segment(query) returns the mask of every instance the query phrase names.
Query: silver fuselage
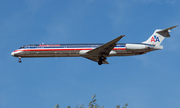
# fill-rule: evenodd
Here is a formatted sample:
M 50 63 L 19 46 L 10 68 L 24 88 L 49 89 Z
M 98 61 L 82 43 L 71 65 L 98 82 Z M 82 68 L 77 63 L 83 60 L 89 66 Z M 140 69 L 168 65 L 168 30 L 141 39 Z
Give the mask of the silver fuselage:
M 11 55 L 15 57 L 23 57 L 21 58 L 30 57 L 78 57 L 83 56 L 89 51 L 99 47 L 100 46 L 104 44 L 30 44 L 32 45 L 27 45 L 23 46 L 20 48 L 12 52 Z M 116 56 L 124 56 L 139 55 L 144 54 L 150 51 L 161 49 L 163 48 L 156 48 L 155 46 L 146 44 L 122 44 L 118 43 L 113 49 L 113 50 L 110 51 L 109 55 L 104 55 L 105 57 Z M 92 55 L 95 56 L 100 56 L 98 55 Z M 85 53 L 82 53 L 83 52 Z

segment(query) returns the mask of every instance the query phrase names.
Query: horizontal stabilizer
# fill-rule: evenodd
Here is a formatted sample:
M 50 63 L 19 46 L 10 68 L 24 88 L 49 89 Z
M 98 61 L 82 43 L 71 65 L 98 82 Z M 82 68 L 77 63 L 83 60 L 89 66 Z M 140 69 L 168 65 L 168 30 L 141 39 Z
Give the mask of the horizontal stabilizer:
M 165 37 L 170 37 L 169 32 L 170 32 L 170 30 L 178 26 L 178 25 L 171 27 L 161 30 L 157 31 L 157 33 L 161 34 L 168 33 L 167 35 L 162 35 Z

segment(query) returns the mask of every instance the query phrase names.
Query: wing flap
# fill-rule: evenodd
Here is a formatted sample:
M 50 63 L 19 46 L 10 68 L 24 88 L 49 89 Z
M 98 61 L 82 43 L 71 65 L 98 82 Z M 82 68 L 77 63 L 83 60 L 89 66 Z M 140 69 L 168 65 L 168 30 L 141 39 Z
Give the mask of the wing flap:
M 99 60 L 99 58 L 97 57 L 84 57 L 86 58 L 93 61 L 98 62 Z M 104 64 L 110 64 L 105 60 L 101 62 Z

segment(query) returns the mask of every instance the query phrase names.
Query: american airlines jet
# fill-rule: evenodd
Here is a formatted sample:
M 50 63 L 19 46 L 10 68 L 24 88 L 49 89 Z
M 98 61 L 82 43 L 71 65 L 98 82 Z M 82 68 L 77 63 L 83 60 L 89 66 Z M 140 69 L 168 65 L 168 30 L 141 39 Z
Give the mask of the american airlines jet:
M 19 59 L 19 63 L 21 63 L 21 58 L 34 57 L 84 57 L 88 59 L 93 61 L 98 62 L 99 65 L 104 64 L 109 64 L 107 61 L 107 57 L 118 56 L 128 56 L 145 54 L 151 51 L 163 49 L 163 46 L 160 45 L 162 41 L 163 41 L 165 37 L 170 37 L 170 33 L 169 35 L 170 30 L 178 26 L 174 26 L 166 29 L 158 29 L 154 31 L 154 32 L 150 37 L 150 38 L 145 41 L 141 43 L 117 43 L 121 38 L 125 36 L 126 35 L 122 35 L 116 38 L 115 39 L 104 44 L 33 44 L 25 45 L 16 50 L 11 53 L 12 56 L 20 58 Z

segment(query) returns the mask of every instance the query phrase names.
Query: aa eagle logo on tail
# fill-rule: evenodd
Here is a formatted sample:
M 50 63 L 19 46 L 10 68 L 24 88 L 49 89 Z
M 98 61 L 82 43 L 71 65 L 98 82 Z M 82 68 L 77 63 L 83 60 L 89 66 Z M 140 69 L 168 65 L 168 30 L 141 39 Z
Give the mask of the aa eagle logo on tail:
M 159 37 L 158 38 L 155 34 L 154 37 L 151 38 L 151 42 L 160 42 Z

